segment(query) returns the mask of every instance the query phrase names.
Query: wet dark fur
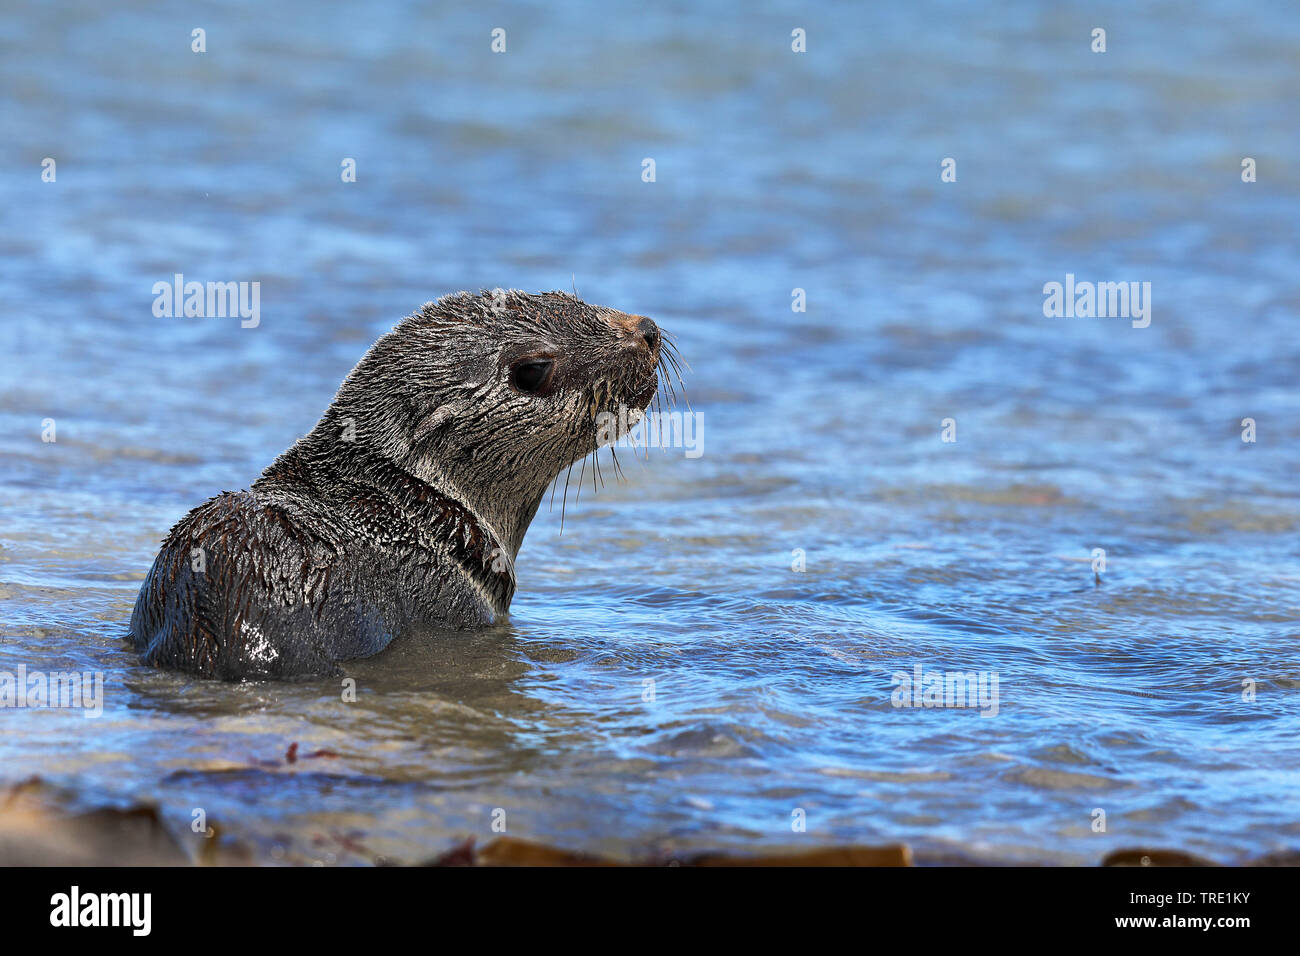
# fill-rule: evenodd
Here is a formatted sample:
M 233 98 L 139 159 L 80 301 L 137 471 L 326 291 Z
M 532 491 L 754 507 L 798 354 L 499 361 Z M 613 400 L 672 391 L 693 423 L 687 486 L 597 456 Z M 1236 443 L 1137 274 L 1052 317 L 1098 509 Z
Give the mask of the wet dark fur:
M 421 625 L 466 629 L 490 623 L 506 612 L 515 590 L 514 558 L 545 491 L 558 474 L 597 448 L 597 414 L 648 407 L 658 385 L 659 341 L 653 322 L 587 304 L 565 293 L 453 295 L 427 305 L 380 339 L 349 375 L 315 428 L 276 460 L 247 491 L 221 494 L 187 514 L 168 534 L 139 594 L 131 619 L 129 637 L 147 663 L 223 679 L 284 679 L 338 673 L 337 662 L 378 652 L 402 631 Z M 512 363 L 540 354 L 555 360 L 554 377 L 537 395 L 525 395 L 509 382 Z

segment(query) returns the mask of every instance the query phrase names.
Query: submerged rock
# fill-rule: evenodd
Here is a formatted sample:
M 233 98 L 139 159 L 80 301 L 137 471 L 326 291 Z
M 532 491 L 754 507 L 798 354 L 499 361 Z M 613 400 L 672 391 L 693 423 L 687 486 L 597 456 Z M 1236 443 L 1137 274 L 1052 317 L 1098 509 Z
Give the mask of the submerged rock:
M 627 862 L 562 849 L 511 837 L 499 837 L 479 850 L 475 848 L 473 838 L 468 839 L 426 865 L 435 866 L 702 866 L 816 866 L 844 867 L 867 866 L 912 866 L 911 850 L 903 844 L 874 847 L 831 847 L 791 853 L 756 854 L 752 855 L 699 852 Z
M 64 802 L 60 792 L 34 777 L 9 788 L 0 795 L 0 866 L 75 866 L 98 865 L 129 866 L 172 866 L 189 864 L 191 860 L 162 823 L 155 808 L 141 804 L 127 808 L 105 807 L 86 812 L 70 812 L 59 805 Z

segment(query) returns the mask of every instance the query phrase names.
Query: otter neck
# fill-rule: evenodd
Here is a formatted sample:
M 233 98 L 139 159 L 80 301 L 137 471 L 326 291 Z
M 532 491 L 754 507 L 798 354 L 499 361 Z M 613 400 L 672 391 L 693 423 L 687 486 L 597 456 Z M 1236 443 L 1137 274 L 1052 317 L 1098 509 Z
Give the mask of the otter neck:
M 521 528 L 477 507 L 448 480 L 430 481 L 426 476 L 415 474 L 403 464 L 358 442 L 340 442 L 332 425 L 324 432 L 316 429 L 278 459 L 257 484 L 284 478 L 314 486 L 318 496 L 333 503 L 345 515 L 364 516 L 356 525 L 362 539 L 378 534 L 389 540 L 405 540 L 423 549 L 444 552 L 480 591 L 495 614 L 507 611 L 515 588 L 514 561 L 528 521 Z
M 545 495 L 546 485 L 528 486 L 500 481 L 485 484 L 474 481 L 474 476 L 464 476 L 438 462 L 425 459 L 405 463 L 403 467 L 416 478 L 460 502 L 484 526 L 489 528 L 508 556 L 512 565 L 518 554 L 527 531 Z

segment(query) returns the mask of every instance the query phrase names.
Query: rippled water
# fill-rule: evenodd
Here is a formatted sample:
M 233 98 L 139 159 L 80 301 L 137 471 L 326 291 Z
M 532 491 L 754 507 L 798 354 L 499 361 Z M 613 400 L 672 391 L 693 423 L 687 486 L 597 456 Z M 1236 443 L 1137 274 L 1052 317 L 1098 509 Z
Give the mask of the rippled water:
M 421 860 L 472 834 L 487 841 L 497 807 L 514 835 L 616 854 L 906 841 L 924 858 L 1093 862 L 1119 846 L 1160 845 L 1233 861 L 1300 844 L 1300 554 L 1297 241 L 1300 17 L 1291 5 L 1105 3 L 1074 11 L 1037 4 L 839 5 L 820 14 L 774 5 L 742 17 L 721 4 L 667 4 L 626 12 L 556 3 L 437 13 L 413 2 L 357 9 L 226 4 L 173 14 L 150 5 L 60 2 L 10 9 L 0 24 L 0 368 L 0 668 L 103 671 L 104 716 L 44 709 L 0 710 L 0 781 L 40 774 L 92 803 L 155 800 L 183 833 L 197 806 L 265 860 Z M 423 301 L 466 287 L 570 288 L 588 300 L 656 317 L 690 360 L 689 401 L 703 416 L 703 455 L 660 449 L 601 490 L 538 516 L 518 561 L 520 588 L 509 623 L 484 632 L 405 642 L 349 668 L 358 698 L 345 704 L 336 683 L 230 686 L 142 669 L 122 643 L 135 593 L 167 528 L 218 490 L 242 487 L 312 424 L 368 343 Z M 155 318 L 151 286 L 179 272 L 199 281 L 261 281 L 261 321 Z M 1152 320 L 1044 318 L 1042 286 L 1066 277 L 1152 283 Z M 894 674 L 916 668 L 997 674 L 998 710 L 893 707 Z M 281 761 L 290 742 L 338 755 Z M 792 28 L 807 30 L 808 53 L 790 52 Z M 1107 29 L 1108 53 L 1088 49 L 1095 26 Z M 207 53 L 190 52 L 192 28 L 207 29 Z M 340 182 L 342 158 L 357 160 L 357 183 Z M 940 182 L 942 158 L 957 159 L 957 182 Z M 507 53 L 489 52 L 496 26 L 507 29 Z M 40 181 L 42 158 L 57 160 L 57 182 Z M 1257 160 L 1258 182 L 1240 181 L 1245 156 Z

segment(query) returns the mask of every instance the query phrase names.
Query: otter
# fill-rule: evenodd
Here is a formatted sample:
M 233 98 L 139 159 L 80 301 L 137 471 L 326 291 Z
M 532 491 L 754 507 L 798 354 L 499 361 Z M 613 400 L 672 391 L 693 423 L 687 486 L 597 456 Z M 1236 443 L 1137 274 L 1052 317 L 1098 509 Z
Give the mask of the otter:
M 516 587 L 514 561 L 546 489 L 562 472 L 615 437 L 608 422 L 636 423 L 659 391 L 661 354 L 677 365 L 654 320 L 585 303 L 573 294 L 497 291 L 448 295 L 408 316 L 375 342 L 344 381 L 316 426 L 276 459 L 246 491 L 221 493 L 188 513 L 169 531 L 139 593 L 129 624 L 129 639 L 146 664 L 224 680 L 289 680 L 338 675 L 340 662 L 379 653 L 400 633 L 422 626 L 463 631 L 493 623 L 507 613 Z

